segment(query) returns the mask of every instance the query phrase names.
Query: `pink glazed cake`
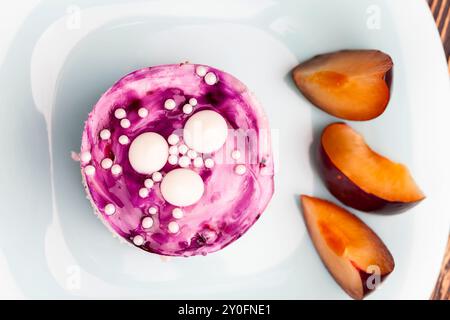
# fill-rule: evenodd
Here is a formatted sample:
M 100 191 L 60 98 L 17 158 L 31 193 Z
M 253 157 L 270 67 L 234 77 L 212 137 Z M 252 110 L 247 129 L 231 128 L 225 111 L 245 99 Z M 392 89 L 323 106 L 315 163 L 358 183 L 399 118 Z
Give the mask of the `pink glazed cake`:
M 229 74 L 208 66 L 185 63 L 144 68 L 123 77 L 102 96 L 87 119 L 82 137 L 80 159 L 83 183 L 96 213 L 109 229 L 135 246 L 152 253 L 171 256 L 205 255 L 225 247 L 240 237 L 255 223 L 267 206 L 274 192 L 273 161 L 268 120 L 259 104 L 244 84 Z

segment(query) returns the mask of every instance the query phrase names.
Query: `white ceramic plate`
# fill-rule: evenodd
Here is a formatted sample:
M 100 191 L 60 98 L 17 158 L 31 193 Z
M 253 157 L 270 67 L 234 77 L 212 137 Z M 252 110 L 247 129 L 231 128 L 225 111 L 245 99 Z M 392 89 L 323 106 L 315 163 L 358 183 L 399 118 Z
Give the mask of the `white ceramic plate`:
M 309 150 L 313 135 L 325 125 L 336 119 L 311 106 L 294 88 L 288 73 L 297 63 L 318 53 L 347 48 L 377 48 L 389 53 L 395 62 L 394 82 L 391 102 L 386 112 L 375 121 L 353 124 L 376 150 L 408 165 L 428 197 L 423 203 L 401 215 L 381 216 L 358 213 L 383 239 L 395 257 L 396 270 L 369 299 L 429 298 L 435 283 L 449 230 L 450 150 L 448 146 L 448 123 L 450 115 L 449 78 L 438 35 L 425 1 L 348 0 L 146 1 L 79 1 L 31 1 L 11 2 L 1 11 L 0 48 L 0 132 L 1 168 L 0 193 L 2 230 L 0 234 L 0 298 L 258 298 L 347 299 L 322 265 L 307 234 L 297 203 L 297 194 L 304 193 L 332 199 L 313 169 Z M 146 66 L 187 61 L 212 65 L 234 74 L 256 93 L 270 118 L 278 161 L 275 196 L 263 216 L 242 238 L 220 252 L 204 257 L 164 259 L 119 243 L 94 216 L 82 188 L 78 163 L 71 161 L 70 152 L 78 150 L 84 120 L 101 93 L 125 73 Z

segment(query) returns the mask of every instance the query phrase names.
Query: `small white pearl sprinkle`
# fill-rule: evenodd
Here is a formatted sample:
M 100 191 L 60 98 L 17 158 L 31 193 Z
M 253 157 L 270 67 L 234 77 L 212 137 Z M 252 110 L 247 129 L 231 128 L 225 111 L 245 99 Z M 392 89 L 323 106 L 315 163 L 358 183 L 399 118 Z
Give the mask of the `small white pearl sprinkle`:
M 171 154 L 168 158 L 168 163 L 172 165 L 176 165 L 178 162 L 178 158 L 177 156 L 172 154 L 172 156 Z
M 101 161 L 101 165 L 103 169 L 110 169 L 112 167 L 113 163 L 112 159 L 106 158 Z
M 189 114 L 192 113 L 193 109 L 192 105 L 188 104 L 185 104 L 183 107 L 183 111 L 185 114 Z
M 125 135 L 121 135 L 118 140 L 121 145 L 125 145 L 129 143 L 129 138 Z
M 160 182 L 162 179 L 162 174 L 159 172 L 154 172 L 152 175 L 152 180 L 155 182 Z
M 108 129 L 105 129 L 101 130 L 100 134 L 100 138 L 103 140 L 108 140 L 110 138 L 111 134 L 111 133 Z
M 87 176 L 91 176 L 95 174 L 95 167 L 91 165 L 89 165 L 84 168 L 84 172 Z
M 154 215 L 156 214 L 158 210 L 157 209 L 157 208 L 152 206 L 152 207 L 149 208 L 148 211 L 149 214 Z
M 116 208 L 115 208 L 114 204 L 110 203 L 106 205 L 104 209 L 106 215 L 110 216 L 114 214 L 116 212 Z
M 149 189 L 150 189 L 154 186 L 154 182 L 153 180 L 148 178 L 149 179 L 145 179 L 144 184 L 145 187 Z
M 111 171 L 113 175 L 118 175 L 122 173 L 122 168 L 119 164 L 115 164 L 111 167 Z
M 148 110 L 145 108 L 140 108 L 138 111 L 138 113 L 139 117 L 144 118 L 148 116 Z
M 123 108 L 119 108 L 115 110 L 114 115 L 117 119 L 122 119 L 126 117 L 126 112 Z
M 126 129 L 130 127 L 131 124 L 129 120 L 125 118 L 121 120 L 120 123 L 121 127 Z
M 179 153 L 184 155 L 188 150 L 188 147 L 185 145 L 183 144 L 179 146 L 178 149 Z
M 203 166 L 203 159 L 200 157 L 196 157 L 198 158 L 195 158 L 193 162 L 194 166 L 194 167 L 199 168 Z
M 177 146 L 173 146 L 169 147 L 169 154 L 172 155 L 178 155 L 178 153 L 179 151 Z
M 143 217 L 141 224 L 144 229 L 148 229 L 152 227 L 153 225 L 153 219 L 150 217 L 145 217 L 144 219 Z
M 211 72 L 209 72 L 205 75 L 204 79 L 206 83 L 206 84 L 211 85 L 213 85 L 217 83 L 217 78 L 215 74 Z
M 210 158 L 204 160 L 204 164 L 206 168 L 210 168 L 214 167 L 214 160 Z
M 187 155 L 190 159 L 195 159 L 197 156 L 197 152 L 194 150 L 188 150 Z
M 136 235 L 133 239 L 133 243 L 137 246 L 139 246 L 143 245 L 145 241 L 143 237 L 140 235 Z
M 179 141 L 179 136 L 175 134 L 171 134 L 170 136 L 169 134 L 168 141 L 170 145 L 176 145 Z
M 207 71 L 206 67 L 202 66 L 197 66 L 196 69 L 196 74 L 201 77 L 204 77 L 206 75 Z
M 180 167 L 185 168 L 189 166 L 191 161 L 189 157 L 185 156 L 181 156 L 178 162 L 178 163 Z
M 241 157 L 241 154 L 239 150 L 236 150 L 232 151 L 231 155 L 232 159 L 237 160 Z
M 184 215 L 183 210 L 179 208 L 174 208 L 172 211 L 172 216 L 176 219 L 181 219 Z
M 239 164 L 241 165 L 237 165 L 234 170 L 236 174 L 241 175 L 245 174 L 246 170 L 246 169 L 245 165 Z
M 145 198 L 148 197 L 149 193 L 149 190 L 148 189 L 144 187 L 145 188 L 141 188 L 139 191 L 139 195 L 141 198 Z
M 176 102 L 172 99 L 167 99 L 164 104 L 165 109 L 169 110 L 173 110 L 176 106 Z
M 86 151 L 87 152 L 82 152 L 80 156 L 80 160 L 84 163 L 88 163 L 92 158 L 91 153 Z
M 189 104 L 193 106 L 196 106 L 197 104 L 198 103 L 196 98 L 190 98 L 189 100 Z
M 169 232 L 174 234 L 178 232 L 179 230 L 179 226 L 177 222 L 173 221 L 172 221 L 168 224 L 168 228 Z

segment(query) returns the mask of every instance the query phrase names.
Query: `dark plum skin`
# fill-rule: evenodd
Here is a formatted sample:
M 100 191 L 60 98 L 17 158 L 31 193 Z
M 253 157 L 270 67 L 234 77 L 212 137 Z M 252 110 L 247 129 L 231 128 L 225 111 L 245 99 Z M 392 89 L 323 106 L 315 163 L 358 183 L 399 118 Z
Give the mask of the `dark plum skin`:
M 407 203 L 401 202 L 394 202 L 380 198 L 363 190 L 340 171 L 334 164 L 324 149 L 321 143 L 319 143 L 318 158 L 318 165 L 321 176 L 328 190 L 340 201 L 344 204 L 355 209 L 367 212 L 373 212 L 385 214 L 394 214 L 403 212 L 417 205 L 420 201 Z

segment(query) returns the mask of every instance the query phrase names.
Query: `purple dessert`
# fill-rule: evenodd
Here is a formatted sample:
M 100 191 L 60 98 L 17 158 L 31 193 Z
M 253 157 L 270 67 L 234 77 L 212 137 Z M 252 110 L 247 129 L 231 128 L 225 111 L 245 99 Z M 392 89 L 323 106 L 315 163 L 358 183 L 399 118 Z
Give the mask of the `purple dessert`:
M 258 218 L 265 209 L 273 194 L 273 162 L 268 121 L 262 109 L 245 85 L 231 75 L 211 67 L 186 63 L 152 67 L 138 70 L 122 78 L 101 97 L 87 119 L 82 138 L 80 158 L 83 182 L 96 213 L 110 230 L 141 249 L 157 254 L 173 256 L 187 256 L 210 253 L 221 249 L 240 237 Z

